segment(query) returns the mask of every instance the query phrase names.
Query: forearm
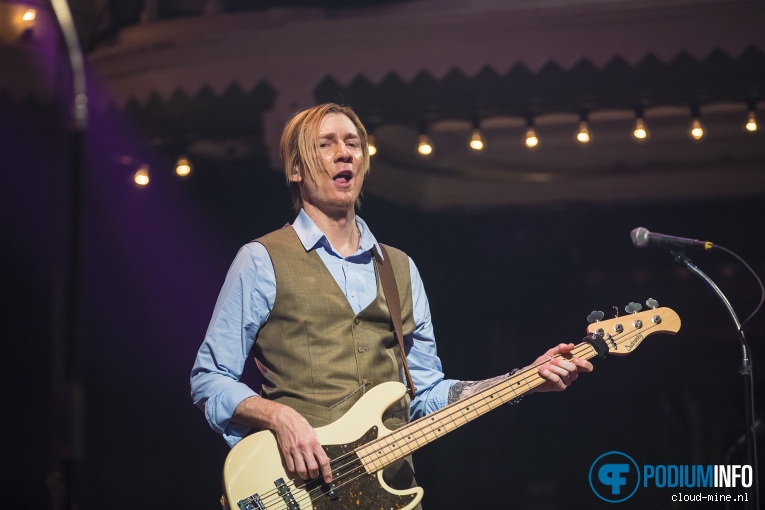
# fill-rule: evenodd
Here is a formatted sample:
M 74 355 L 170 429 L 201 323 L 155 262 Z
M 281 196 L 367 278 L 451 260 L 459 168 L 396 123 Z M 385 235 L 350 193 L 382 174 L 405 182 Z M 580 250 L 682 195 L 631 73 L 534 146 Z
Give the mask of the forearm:
M 448 395 L 448 405 L 464 398 L 469 397 L 482 391 L 508 378 L 507 373 L 493 378 L 479 381 L 458 381 L 450 387 Z
M 244 400 L 237 406 L 230 421 L 251 427 L 262 429 L 276 430 L 281 424 L 285 413 L 294 413 L 294 410 L 280 403 L 268 400 L 259 396 L 255 395 Z

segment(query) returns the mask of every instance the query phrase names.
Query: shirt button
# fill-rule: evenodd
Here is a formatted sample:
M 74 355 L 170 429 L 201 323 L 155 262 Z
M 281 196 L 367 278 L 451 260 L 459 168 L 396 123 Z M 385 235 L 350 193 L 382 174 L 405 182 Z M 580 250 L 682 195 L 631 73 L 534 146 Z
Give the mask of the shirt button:
M 353 322 L 354 322 L 355 325 L 359 325 L 362 322 L 360 318 L 356 317 Z
M 369 349 L 366 347 L 361 346 L 359 347 L 358 348 L 358 352 L 362 353 L 367 351 Z

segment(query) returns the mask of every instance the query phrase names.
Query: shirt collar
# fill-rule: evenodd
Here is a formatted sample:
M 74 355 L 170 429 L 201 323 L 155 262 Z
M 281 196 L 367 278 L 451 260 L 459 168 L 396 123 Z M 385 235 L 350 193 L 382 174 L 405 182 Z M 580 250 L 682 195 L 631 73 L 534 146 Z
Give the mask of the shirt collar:
M 326 236 L 302 208 L 292 225 L 306 252 L 314 249 L 319 245 L 323 245 L 330 251 L 336 255 L 339 256 L 332 248 Z M 360 251 L 350 257 L 356 256 L 361 253 L 367 253 L 374 249 L 382 259 L 382 252 L 376 239 L 365 222 L 359 216 L 355 216 L 356 224 L 361 234 L 360 247 Z

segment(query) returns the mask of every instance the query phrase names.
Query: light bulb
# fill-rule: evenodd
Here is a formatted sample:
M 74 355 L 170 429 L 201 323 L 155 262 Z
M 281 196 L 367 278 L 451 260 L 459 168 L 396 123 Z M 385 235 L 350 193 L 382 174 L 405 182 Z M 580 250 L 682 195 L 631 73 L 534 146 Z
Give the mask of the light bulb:
M 689 129 L 689 134 L 692 139 L 697 141 L 702 139 L 705 135 L 705 131 L 704 127 L 702 123 L 698 117 L 694 117 L 691 122 Z
M 184 178 L 189 176 L 192 172 L 192 168 L 189 160 L 184 156 L 180 156 L 176 163 L 175 172 L 178 177 Z
M 426 134 L 420 134 L 419 137 L 419 141 L 417 150 L 420 154 L 425 156 L 429 155 L 434 151 L 432 143 L 429 138 Z
M 586 144 L 590 142 L 591 138 L 587 122 L 584 120 L 582 120 L 579 125 L 579 129 L 576 135 L 577 141 L 583 144 Z
M 525 145 L 529 148 L 533 148 L 539 145 L 539 139 L 533 127 L 528 127 L 526 131 L 525 140 Z
M 748 116 L 747 122 L 745 125 L 745 129 L 750 132 L 757 132 L 758 128 L 755 111 L 753 109 L 749 111 Z
M 632 134 L 634 138 L 638 141 L 645 141 L 649 136 L 649 132 L 646 123 L 642 117 L 637 117 L 636 119 L 634 128 Z
M 472 131 L 471 138 L 469 142 L 469 147 L 476 151 L 482 151 L 485 147 L 485 141 L 480 129 L 474 128 Z
M 27 26 L 33 26 L 36 19 L 36 10 L 34 9 L 27 9 L 22 16 L 22 21 L 24 21 L 25 22 Z
M 368 153 L 370 156 L 374 156 L 377 152 L 374 135 L 370 134 L 369 133 L 367 142 L 368 148 Z
M 138 185 L 143 187 L 148 185 L 150 181 L 149 172 L 149 166 L 146 164 L 142 164 L 139 168 L 134 175 L 134 182 Z

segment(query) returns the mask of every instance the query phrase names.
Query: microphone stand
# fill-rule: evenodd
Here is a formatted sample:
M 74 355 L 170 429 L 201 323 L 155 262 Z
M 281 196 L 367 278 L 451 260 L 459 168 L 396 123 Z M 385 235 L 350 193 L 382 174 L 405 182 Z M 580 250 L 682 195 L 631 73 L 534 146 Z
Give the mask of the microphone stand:
M 749 490 L 753 495 L 753 505 L 749 507 L 749 502 L 744 506 L 750 508 L 759 509 L 759 481 L 756 436 L 755 432 L 756 428 L 754 409 L 754 395 L 752 362 L 750 348 L 736 314 L 730 302 L 717 285 L 688 258 L 683 250 L 678 248 L 670 251 L 674 260 L 685 267 L 705 281 L 710 288 L 716 293 L 726 306 L 736 326 L 742 350 L 742 360 L 740 372 L 744 379 L 745 413 L 746 426 L 745 431 L 748 463 L 753 468 L 753 488 Z

